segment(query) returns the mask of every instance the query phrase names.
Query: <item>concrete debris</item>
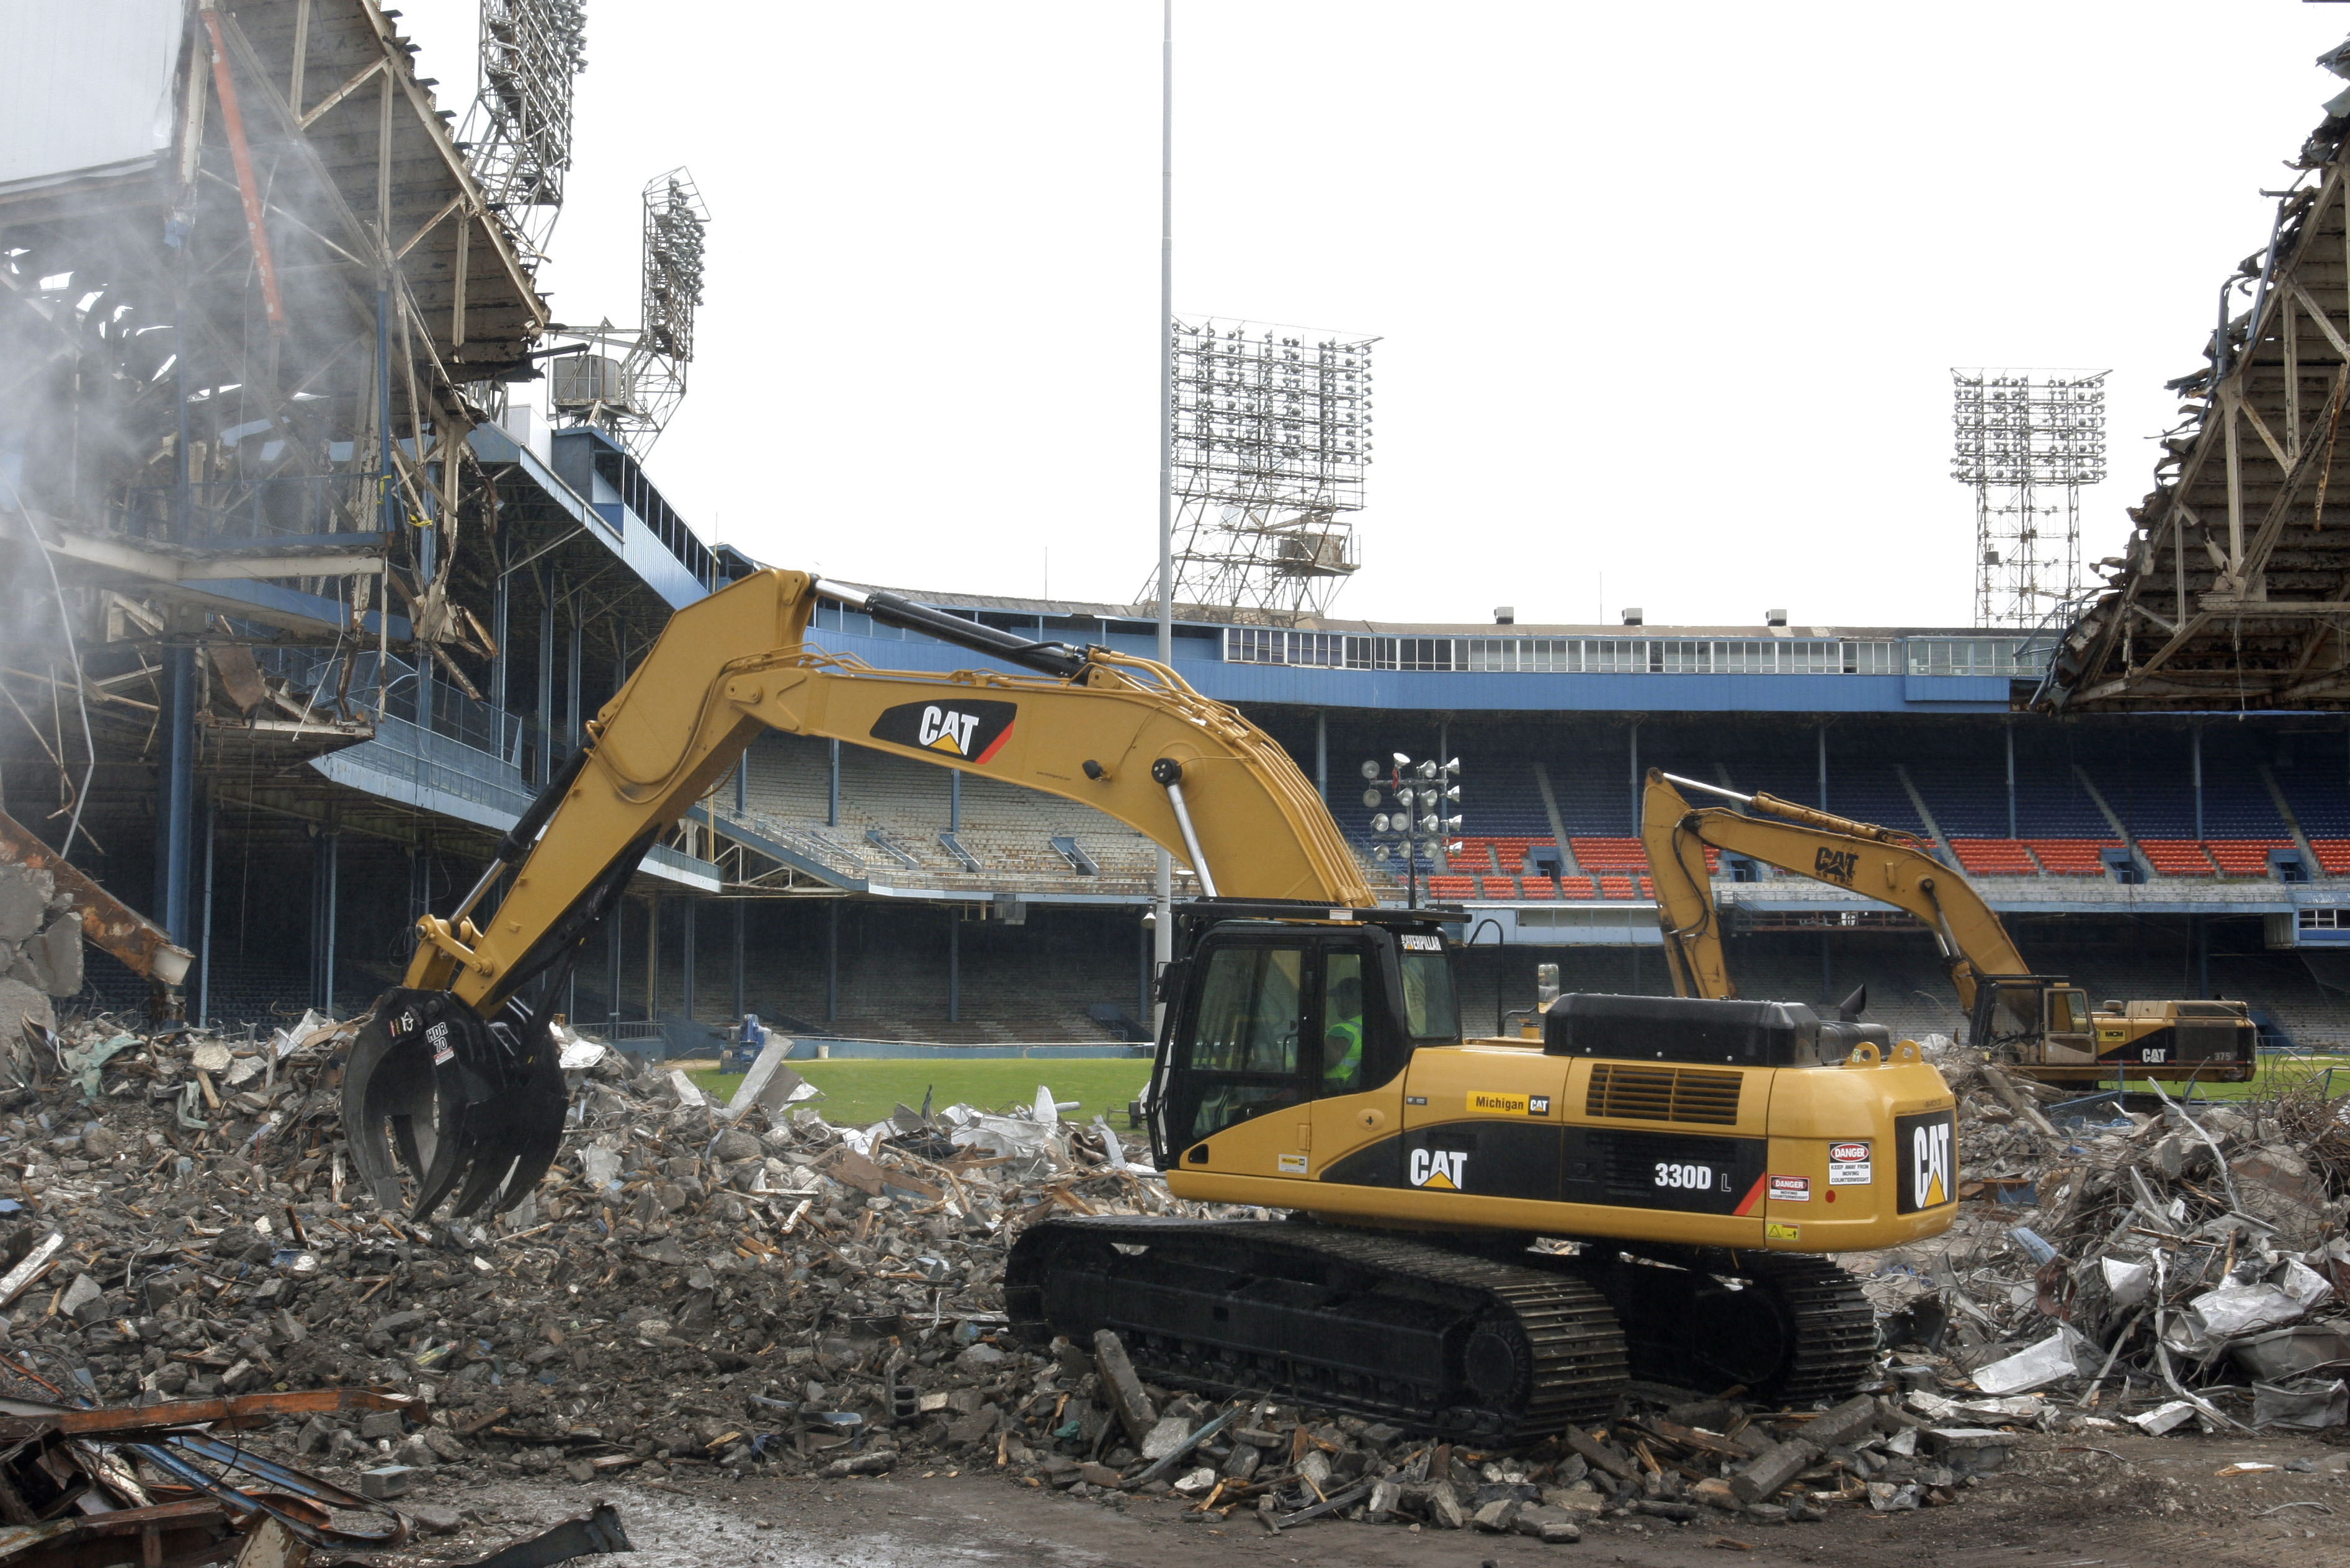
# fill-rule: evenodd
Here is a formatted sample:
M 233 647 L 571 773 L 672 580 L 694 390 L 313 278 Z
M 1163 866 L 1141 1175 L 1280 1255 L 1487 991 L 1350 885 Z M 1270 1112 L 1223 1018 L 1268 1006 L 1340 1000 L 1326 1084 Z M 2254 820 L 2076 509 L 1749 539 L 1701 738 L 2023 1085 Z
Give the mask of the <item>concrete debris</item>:
M 2162 1085 L 2134 1080 L 2123 1090 L 2073 1095 L 2002 1074 L 1939 1039 L 1927 1053 L 1959 1094 L 1964 1207 L 1948 1234 L 1883 1256 L 1866 1288 L 1881 1314 L 1887 1376 L 1911 1413 L 1938 1423 L 1970 1420 L 2066 1435 L 2136 1428 L 2149 1434 L 2261 1427 L 2341 1427 L 2350 1416 L 2333 1372 L 2350 1363 L 2350 1100 L 2326 1098 L 2321 1076 L 2233 1100 L 2181 1097 Z
M 12 1043 L 22 1038 L 25 1022 L 52 1029 L 57 1022 L 51 999 L 73 996 L 82 989 L 83 931 L 69 893 L 58 889 L 53 873 L 19 864 L 0 862 L 0 1040 Z
M 2350 1318 L 2339 1172 L 2350 1171 L 2350 1129 L 2324 1106 L 2070 1103 L 2011 1079 L 2053 1137 L 1941 1048 L 1962 1095 L 1966 1203 L 1948 1237 L 1870 1261 L 1885 1350 L 1860 1393 L 1825 1409 L 1778 1410 L 1718 1394 L 1635 1385 L 1605 1419 L 1511 1447 L 1432 1440 L 1388 1423 L 1260 1397 L 1224 1400 L 1145 1381 L 1115 1333 L 1035 1347 L 1009 1335 L 1000 1290 L 1009 1241 L 1052 1213 L 1213 1214 L 1170 1197 L 1141 1147 L 1042 1090 L 1018 1109 L 905 1107 L 861 1127 L 827 1122 L 820 1097 L 772 1054 L 758 1088 L 720 1106 L 682 1075 L 567 1037 L 575 1104 L 556 1168 L 522 1206 L 487 1225 L 381 1214 L 351 1177 L 338 1123 L 338 1057 L 356 1023 L 311 1015 L 263 1039 L 86 1020 L 32 1033 L 0 1064 L 0 1209 L 18 1228 L 0 1263 L 0 1362 L 68 1369 L 83 1397 L 108 1401 L 222 1397 L 279 1386 L 366 1387 L 411 1401 L 401 1408 L 289 1414 L 257 1439 L 380 1505 L 451 1469 L 578 1484 L 776 1474 L 840 1479 L 972 1469 L 1116 1506 L 1156 1497 L 1185 1516 L 1285 1532 L 1346 1521 L 1571 1542 L 1595 1532 L 1800 1525 L 1832 1509 L 1885 1512 L 1949 1505 L 2024 1448 L 2104 1430 L 2339 1426 L 2349 1404 Z

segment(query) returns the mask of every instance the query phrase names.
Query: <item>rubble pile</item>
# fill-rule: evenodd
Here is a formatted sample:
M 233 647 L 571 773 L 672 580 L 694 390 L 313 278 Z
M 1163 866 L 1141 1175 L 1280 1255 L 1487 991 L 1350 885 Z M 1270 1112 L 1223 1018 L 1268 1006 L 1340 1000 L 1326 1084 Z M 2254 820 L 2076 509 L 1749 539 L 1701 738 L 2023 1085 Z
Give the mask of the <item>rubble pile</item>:
M 1930 1053 L 1960 1096 L 1961 1196 L 1971 1199 L 1949 1234 L 1887 1257 L 1869 1286 L 1894 1351 L 1887 1376 L 1908 1394 L 1908 1408 L 1928 1417 L 2075 1431 L 2132 1425 L 2143 1430 L 2340 1428 L 2350 1416 L 2350 1248 L 2343 1231 L 2350 1208 L 2350 1100 L 2327 1100 L 2321 1079 L 2243 1101 L 2181 1100 L 2158 1084 L 2085 1096 L 2032 1085 L 1948 1047 Z
M 994 1449 L 996 1414 L 1034 1383 L 1035 1360 L 1002 1336 L 1000 1282 L 1008 1240 L 1049 1212 L 1183 1212 L 1099 1116 L 1088 1127 L 1066 1122 L 1046 1091 L 1024 1115 L 910 1110 L 867 1129 L 828 1126 L 789 1070 L 764 1063 L 730 1115 L 685 1077 L 580 1040 L 565 1046 L 575 1097 L 561 1158 L 529 1199 L 494 1222 L 417 1221 L 380 1211 L 347 1164 L 340 1139 L 338 1055 L 356 1025 L 312 1017 L 269 1038 L 233 1039 L 178 1028 L 149 1037 L 102 1019 L 27 1033 L 0 1065 L 0 1210 L 18 1222 L 0 1278 L 0 1354 L 70 1397 L 110 1403 L 343 1385 L 419 1397 L 428 1419 L 396 1411 L 312 1419 L 283 1434 L 300 1453 L 379 1469 L 477 1462 L 501 1471 L 590 1478 L 614 1469 L 826 1465 L 837 1449 L 867 1464 L 909 1451 Z
M 1956 1501 L 1958 1489 L 2006 1464 L 2014 1438 L 1998 1431 L 1937 1426 L 1887 1399 L 1861 1394 L 1826 1411 L 1766 1412 L 1720 1397 L 1668 1403 L 1651 1387 L 1621 1400 L 1614 1419 L 1503 1453 L 1413 1437 L 1393 1425 L 1315 1413 L 1263 1400 L 1231 1402 L 1219 1411 L 1189 1395 L 1156 1404 L 1134 1378 L 1116 1335 L 1103 1330 L 1089 1352 L 1061 1340 L 1054 1347 L 1062 1381 L 1108 1393 L 1109 1413 L 1097 1436 L 1091 1417 L 1069 1422 L 1067 1435 L 1097 1450 L 1107 1444 L 1107 1464 L 1056 1451 L 1043 1456 L 1029 1481 L 1080 1494 L 1137 1492 L 1187 1500 L 1186 1519 L 1211 1523 L 1247 1511 L 1273 1532 L 1327 1517 L 1436 1529 L 1467 1529 L 1571 1543 L 1595 1524 L 1627 1531 L 1696 1524 L 1711 1530 L 1819 1521 L 1830 1506 L 1860 1505 L 1888 1512 Z M 1050 1367 L 1037 1378 L 1040 1397 L 1056 1381 Z
M 266 1038 L 132 1030 L 103 1018 L 28 1031 L 0 1064 L 0 1207 L 18 1226 L 0 1266 L 0 1360 L 73 1400 L 119 1405 L 341 1386 L 411 1403 L 281 1422 L 272 1438 L 312 1464 L 349 1467 L 369 1496 L 393 1496 L 428 1468 L 558 1479 L 983 1472 L 1083 1498 L 1163 1497 L 1201 1521 L 1250 1513 L 1275 1531 L 1333 1517 L 1571 1540 L 1585 1530 L 1800 1522 L 1834 1505 L 1887 1511 L 1947 1504 L 2041 1434 L 2344 1425 L 2350 1364 L 2350 1120 L 2315 1088 L 2241 1104 L 2182 1103 L 2153 1090 L 2066 1098 L 1941 1045 L 1932 1052 L 1960 1096 L 1961 1210 L 1950 1233 L 1864 1263 L 1886 1345 L 1876 1381 L 1832 1410 L 1773 1410 L 1637 1384 L 1607 1420 L 1509 1451 L 1429 1440 L 1389 1425 L 1256 1398 L 1221 1402 L 1140 1383 L 1114 1336 L 1034 1348 L 1006 1334 L 1000 1285 L 1009 1241 L 1053 1213 L 1209 1213 L 1175 1199 L 1101 1116 L 1079 1126 L 1046 1091 L 1015 1113 L 904 1107 L 872 1127 L 835 1127 L 773 1051 L 723 1107 L 679 1074 L 569 1040 L 574 1103 L 560 1159 L 528 1200 L 488 1225 L 381 1213 L 347 1164 L 339 1121 L 339 1059 L 356 1024 L 312 1017 Z

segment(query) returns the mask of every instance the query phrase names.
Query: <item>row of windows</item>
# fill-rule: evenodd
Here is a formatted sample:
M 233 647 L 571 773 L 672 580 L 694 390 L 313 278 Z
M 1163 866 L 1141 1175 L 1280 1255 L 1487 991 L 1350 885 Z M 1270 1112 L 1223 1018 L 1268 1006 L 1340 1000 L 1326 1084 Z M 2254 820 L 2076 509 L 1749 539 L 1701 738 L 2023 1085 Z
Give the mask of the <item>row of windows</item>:
M 1225 628 L 1225 662 L 1308 668 L 1518 673 L 1840 674 L 1997 675 L 2012 678 L 2036 675 L 2045 654 L 2023 649 L 2019 639 L 1907 639 L 1621 638 L 1384 637 L 1253 628 Z

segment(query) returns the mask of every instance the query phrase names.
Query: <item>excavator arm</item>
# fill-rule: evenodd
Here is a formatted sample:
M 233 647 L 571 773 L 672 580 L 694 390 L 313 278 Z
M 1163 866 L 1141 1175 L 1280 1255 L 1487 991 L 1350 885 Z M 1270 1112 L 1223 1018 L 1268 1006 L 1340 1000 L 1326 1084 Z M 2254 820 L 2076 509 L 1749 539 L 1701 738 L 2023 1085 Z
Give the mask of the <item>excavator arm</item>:
M 1907 911 L 1920 919 L 1933 935 L 1963 1010 L 1972 1016 L 1979 976 L 2025 974 L 2030 969 L 1996 916 L 1963 877 L 1944 867 L 1911 835 L 1845 818 L 1762 794 L 1742 794 L 1652 770 L 1646 774 L 1641 834 L 1651 870 L 1667 953 L 1677 995 L 1731 999 L 1738 994 L 1725 967 L 1719 919 L 1703 860 L 1706 845 L 1842 888 Z M 1727 799 L 1747 809 L 1691 807 L 1682 787 Z
M 425 1216 L 453 1192 L 455 1214 L 507 1209 L 534 1186 L 558 1147 L 567 1096 L 536 991 L 549 993 L 589 930 L 616 901 L 644 853 L 727 773 L 763 730 L 832 738 L 1045 791 L 1111 815 L 1190 865 L 1206 895 L 1361 908 L 1373 897 L 1319 794 L 1276 743 L 1229 707 L 1201 697 L 1165 666 L 1110 650 L 1033 641 L 907 600 L 783 571 L 762 571 L 676 613 L 648 656 L 588 728 L 587 740 L 504 840 L 481 879 L 450 917 L 424 916 L 404 985 L 381 1000 L 354 1044 L 344 1084 L 345 1122 L 360 1170 L 386 1208 L 400 1204 L 399 1165 L 416 1176 L 411 1212 Z M 887 672 L 806 645 L 806 628 L 818 597 L 1037 672 Z M 512 881 L 493 911 L 477 914 L 505 873 Z

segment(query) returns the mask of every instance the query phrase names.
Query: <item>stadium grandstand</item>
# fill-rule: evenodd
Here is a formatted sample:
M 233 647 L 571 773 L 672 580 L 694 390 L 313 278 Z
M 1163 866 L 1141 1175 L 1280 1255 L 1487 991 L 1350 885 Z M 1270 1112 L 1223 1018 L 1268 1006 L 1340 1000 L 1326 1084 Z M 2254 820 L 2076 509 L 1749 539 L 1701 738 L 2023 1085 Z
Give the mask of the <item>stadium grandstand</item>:
M 1317 784 L 1381 897 L 1459 904 L 1471 1028 L 1490 1031 L 1532 1003 L 1541 964 L 1582 991 L 1666 990 L 1652 892 L 1634 828 L 1645 768 L 1774 795 L 1917 835 L 1978 884 L 2036 966 L 2108 997 L 2243 997 L 2276 1042 L 2350 1044 L 2349 530 L 2322 526 L 2349 388 L 2343 144 L 2350 119 L 2332 117 L 2302 150 L 2268 249 L 2246 262 L 2249 305 L 2178 387 L 2202 412 L 2165 452 L 2127 545 L 2086 613 L 2033 635 L 1935 627 L 1392 624 L 1191 611 L 1173 627 L 1173 670 L 1263 725 Z M 76 467 L 61 430 L 94 335 L 70 326 L 75 298 L 167 270 L 124 249 L 123 204 L 155 203 L 151 188 L 65 170 L 0 226 L 42 296 L 0 318 L 0 343 L 68 368 L 0 407 L 0 467 L 19 496 L 0 517 L 0 548 L 80 627 L 78 649 L 30 649 L 1 674 L 5 800 L 198 954 L 189 1001 L 200 1016 L 265 1026 L 307 1004 L 350 1015 L 400 973 L 420 913 L 449 910 L 675 612 L 755 568 L 743 551 L 705 541 L 629 444 L 588 422 L 552 428 L 523 400 L 476 401 L 483 376 L 526 377 L 550 316 L 523 249 L 490 217 L 400 39 L 349 17 L 332 33 L 255 26 L 266 79 L 304 79 L 293 49 L 348 47 L 405 82 L 400 231 L 436 236 L 413 256 L 412 306 L 390 335 L 371 285 L 287 385 L 348 358 L 317 478 L 285 475 L 273 416 L 227 421 L 241 360 L 175 355 L 179 413 L 123 450 L 171 451 L 204 389 L 211 480 Z M 802 1034 L 943 1042 L 1136 1041 L 1149 1019 L 1152 846 L 1089 808 L 849 745 L 771 734 L 647 858 L 572 977 L 565 1008 L 583 1026 L 693 1054 L 744 1012 Z M 1922 928 L 1864 897 L 1728 856 L 1709 857 L 1732 972 L 1747 994 L 1826 1004 L 1866 983 L 1873 1015 L 1915 1035 L 1955 1029 L 1957 1004 Z M 1360 765 L 1398 752 L 1461 761 L 1460 846 L 1407 867 L 1376 857 Z M 1007 631 L 1149 656 L 1156 630 L 1137 606 L 993 597 L 923 583 L 879 585 Z M 273 109 L 272 137 L 364 136 L 366 157 L 296 160 L 321 211 L 378 210 L 378 120 L 326 118 L 332 98 L 306 118 Z M 878 669 L 950 670 L 986 661 L 827 602 L 811 640 Z M 232 203 L 201 230 L 221 334 L 258 321 Z M 142 988 L 94 955 L 88 1003 L 134 1006 Z M 356 533 L 333 484 L 367 499 Z M 394 382 L 409 422 L 387 436 Z M 167 234 L 157 204 L 136 232 Z

